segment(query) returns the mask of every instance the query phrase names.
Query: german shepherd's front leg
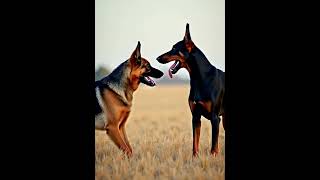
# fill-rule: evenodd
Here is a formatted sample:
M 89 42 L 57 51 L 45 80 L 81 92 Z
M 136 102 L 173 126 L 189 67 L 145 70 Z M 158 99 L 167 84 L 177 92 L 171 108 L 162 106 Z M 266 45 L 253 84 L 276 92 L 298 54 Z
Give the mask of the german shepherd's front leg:
M 215 157 L 219 152 L 219 144 L 218 140 L 219 134 L 219 129 L 220 119 L 218 115 L 213 112 L 212 115 L 213 116 L 211 120 L 212 130 L 212 141 L 211 154 Z
M 199 143 L 201 127 L 201 108 L 199 104 L 195 104 L 197 105 L 191 106 L 192 112 L 192 119 L 193 137 L 193 156 L 198 156 L 199 148 Z
M 120 127 L 120 132 L 122 135 L 123 139 L 125 142 L 130 151 L 131 155 L 133 152 L 132 148 L 130 144 L 126 133 L 125 124 L 122 124 Z
M 119 127 L 120 133 L 121 136 L 124 141 L 129 149 L 131 154 L 133 153 L 132 148 L 129 143 L 129 142 L 126 132 L 125 125 L 129 116 L 129 113 L 124 113 L 121 119 Z
M 132 154 L 130 150 L 121 136 L 119 128 L 120 127 L 116 124 L 108 124 L 106 128 L 107 133 L 111 139 L 117 146 L 119 148 L 125 152 L 128 156 L 132 156 L 130 155 Z

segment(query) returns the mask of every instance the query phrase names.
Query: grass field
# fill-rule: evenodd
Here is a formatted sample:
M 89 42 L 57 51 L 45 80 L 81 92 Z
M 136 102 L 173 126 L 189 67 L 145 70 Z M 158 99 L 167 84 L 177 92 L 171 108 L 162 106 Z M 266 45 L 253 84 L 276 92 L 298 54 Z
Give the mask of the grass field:
M 225 133 L 220 122 L 220 134 L 219 138 L 220 152 L 217 157 L 213 158 L 210 154 L 211 140 L 211 126 L 210 121 L 202 117 L 202 125 L 200 139 L 200 149 L 199 158 L 192 159 L 192 132 L 191 113 L 190 113 L 187 100 L 189 92 L 189 86 L 185 85 L 165 86 L 161 85 L 152 88 L 141 86 L 134 94 L 133 108 L 127 122 L 126 128 L 129 141 L 133 149 L 133 157 L 129 159 L 125 158 L 122 153 L 111 141 L 104 131 L 96 131 L 95 139 L 95 153 L 96 179 L 110 179 L 114 180 L 121 179 L 133 180 L 156 179 L 214 179 L 219 180 L 224 179 L 225 168 L 224 167 L 224 156 L 225 152 L 224 143 Z

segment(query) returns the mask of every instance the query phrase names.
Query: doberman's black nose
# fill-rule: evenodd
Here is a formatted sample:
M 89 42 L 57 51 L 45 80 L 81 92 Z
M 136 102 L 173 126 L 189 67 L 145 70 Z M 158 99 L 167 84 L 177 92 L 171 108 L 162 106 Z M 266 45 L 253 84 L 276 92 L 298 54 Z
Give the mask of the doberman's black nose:
M 155 59 L 159 61 L 160 60 L 160 56 Z

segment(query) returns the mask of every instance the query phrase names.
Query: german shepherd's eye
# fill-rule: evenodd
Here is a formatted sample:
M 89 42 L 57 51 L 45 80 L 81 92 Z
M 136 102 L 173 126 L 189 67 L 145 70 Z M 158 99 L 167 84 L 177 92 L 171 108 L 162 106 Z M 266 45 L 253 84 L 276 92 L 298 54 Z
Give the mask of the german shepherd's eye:
M 150 64 L 146 64 L 145 67 L 148 71 L 149 70 L 152 68 L 150 68 Z

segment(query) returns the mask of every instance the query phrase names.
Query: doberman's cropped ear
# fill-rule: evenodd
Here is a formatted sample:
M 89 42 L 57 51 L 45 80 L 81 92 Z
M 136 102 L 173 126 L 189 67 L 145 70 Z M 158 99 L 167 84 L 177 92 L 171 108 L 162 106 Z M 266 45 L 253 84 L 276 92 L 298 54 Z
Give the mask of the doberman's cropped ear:
M 187 22 L 186 29 L 184 39 L 184 41 L 186 48 L 189 53 L 191 52 L 194 46 L 194 44 L 192 40 L 191 41 L 191 37 L 189 29 L 189 25 Z
M 191 37 L 189 29 L 189 25 L 187 22 L 186 27 L 186 29 L 184 38 L 185 42 L 186 43 L 190 41 L 191 41 Z
M 141 50 L 140 52 L 141 45 L 139 40 L 137 46 L 135 49 L 132 54 L 130 58 L 130 62 L 133 64 L 140 65 L 141 63 Z

